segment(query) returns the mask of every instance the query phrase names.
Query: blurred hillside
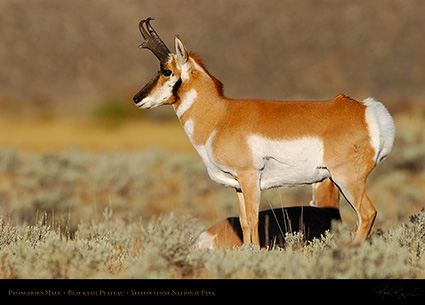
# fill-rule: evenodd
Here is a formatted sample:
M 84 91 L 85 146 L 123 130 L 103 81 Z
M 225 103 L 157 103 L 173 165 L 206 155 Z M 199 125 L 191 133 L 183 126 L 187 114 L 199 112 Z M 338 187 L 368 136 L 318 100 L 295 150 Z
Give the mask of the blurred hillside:
M 397 110 L 407 103 L 422 103 L 425 92 L 425 2 L 421 0 L 357 1 L 292 1 L 273 0 L 261 1 L 227 0 L 201 1 L 166 1 L 114 0 L 109 1 L 1 0 L 0 5 L 0 105 L 3 115 L 62 114 L 91 114 L 106 104 L 118 104 L 129 111 L 135 111 L 131 98 L 158 70 L 158 61 L 149 51 L 136 48 L 142 42 L 137 23 L 150 15 L 157 19 L 152 23 L 172 51 L 174 34 L 179 34 L 190 50 L 198 53 L 204 60 L 210 72 L 224 83 L 226 95 L 230 97 L 253 97 L 273 99 L 328 99 L 341 92 L 361 100 L 371 95 L 384 102 L 392 110 Z

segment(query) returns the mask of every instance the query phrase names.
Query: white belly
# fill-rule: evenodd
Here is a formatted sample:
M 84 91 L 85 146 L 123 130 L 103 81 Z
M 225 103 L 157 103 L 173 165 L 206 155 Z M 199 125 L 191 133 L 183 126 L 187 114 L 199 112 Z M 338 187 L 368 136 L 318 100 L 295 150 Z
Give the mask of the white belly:
M 320 138 L 314 137 L 305 137 L 295 140 L 271 140 L 257 135 L 253 135 L 248 138 L 248 143 L 252 151 L 255 166 L 260 172 L 260 185 L 261 189 L 266 189 L 276 187 L 287 187 L 315 183 L 331 176 L 329 172 L 324 166 L 323 161 L 323 142 Z
M 254 162 L 253 166 L 259 171 L 260 186 L 262 190 L 275 187 L 287 187 L 314 183 L 330 177 L 330 172 L 323 166 L 323 143 L 321 139 L 316 137 L 306 137 L 295 140 L 273 140 L 257 135 L 252 135 L 248 137 L 248 144 L 252 153 Z M 215 131 L 210 136 L 205 145 L 199 146 L 194 145 L 207 168 L 208 173 L 211 179 L 216 182 L 228 186 L 236 188 L 240 188 L 238 181 L 235 179 L 236 173 L 233 171 L 217 163 L 212 154 L 211 144 L 215 136 Z M 192 138 L 194 127 L 193 121 L 189 119 L 183 127 L 191 140 Z
M 323 163 L 323 142 L 319 138 L 313 137 L 309 137 L 288 141 L 286 140 L 276 141 L 254 135 L 249 137 L 248 141 L 253 157 L 255 168 L 259 171 L 260 187 L 262 190 L 276 187 L 288 187 L 314 183 L 330 177 L 330 173 Z M 239 189 L 239 185 L 231 169 L 227 169 L 215 163 L 212 156 L 208 151 L 209 142 L 205 147 L 201 147 L 198 151 L 204 161 L 211 179 L 219 183 Z

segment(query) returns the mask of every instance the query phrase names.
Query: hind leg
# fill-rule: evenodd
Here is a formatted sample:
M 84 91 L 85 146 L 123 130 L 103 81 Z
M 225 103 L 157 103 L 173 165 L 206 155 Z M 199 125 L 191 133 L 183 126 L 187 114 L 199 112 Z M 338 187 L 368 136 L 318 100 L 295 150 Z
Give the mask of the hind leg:
M 375 208 L 371 202 L 363 188 L 362 194 L 358 196 L 352 196 L 354 197 L 350 203 L 353 202 L 352 206 L 353 206 L 357 213 L 358 217 L 358 227 L 355 239 L 355 242 L 361 243 L 366 239 L 370 232 L 376 217 L 377 212 Z
M 332 174 L 332 179 L 339 188 L 344 196 L 356 212 L 358 217 L 358 227 L 355 242 L 358 243 L 363 242 L 367 237 L 373 225 L 377 212 L 375 208 L 366 193 L 365 188 L 366 179 L 367 175 L 363 175 L 363 177 L 350 177 L 346 173 L 342 175 Z

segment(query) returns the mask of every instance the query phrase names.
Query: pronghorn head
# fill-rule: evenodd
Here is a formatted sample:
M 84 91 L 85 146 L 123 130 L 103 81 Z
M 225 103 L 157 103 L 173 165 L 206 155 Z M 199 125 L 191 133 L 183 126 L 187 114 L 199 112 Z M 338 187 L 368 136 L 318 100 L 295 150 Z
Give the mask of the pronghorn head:
M 149 17 L 138 24 L 142 35 L 145 40 L 139 47 L 151 50 L 160 62 L 160 70 L 155 77 L 148 82 L 133 98 L 135 105 L 142 109 L 149 109 L 157 107 L 161 105 L 172 104 L 176 101 L 177 92 L 182 83 L 182 78 L 187 77 L 190 64 L 188 65 L 189 55 L 183 43 L 179 37 L 175 35 L 175 53 L 170 52 L 165 43 L 161 40 L 156 32 L 149 23 L 154 19 Z

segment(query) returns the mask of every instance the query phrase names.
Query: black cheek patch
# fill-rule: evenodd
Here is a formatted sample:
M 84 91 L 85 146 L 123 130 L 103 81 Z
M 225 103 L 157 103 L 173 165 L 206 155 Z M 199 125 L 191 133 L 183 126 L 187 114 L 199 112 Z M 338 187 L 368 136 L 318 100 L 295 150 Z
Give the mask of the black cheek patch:
M 182 81 L 180 78 L 174 85 L 172 90 L 174 98 L 175 97 L 177 97 L 177 92 L 180 87 L 182 83 Z

